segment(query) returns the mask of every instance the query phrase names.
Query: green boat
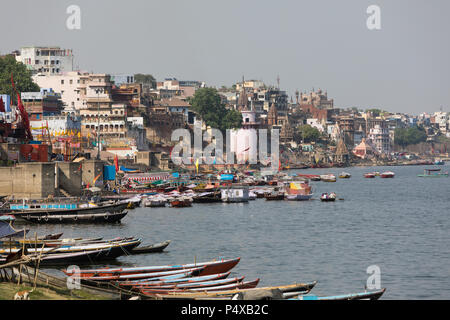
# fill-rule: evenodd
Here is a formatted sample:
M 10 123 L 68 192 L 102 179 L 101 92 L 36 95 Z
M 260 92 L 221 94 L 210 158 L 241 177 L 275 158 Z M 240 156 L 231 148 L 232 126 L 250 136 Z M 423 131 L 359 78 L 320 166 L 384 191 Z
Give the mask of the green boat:
M 418 177 L 428 177 L 437 178 L 444 177 L 448 177 L 448 171 L 442 173 L 441 170 L 442 169 L 424 169 L 424 174 L 419 174 Z

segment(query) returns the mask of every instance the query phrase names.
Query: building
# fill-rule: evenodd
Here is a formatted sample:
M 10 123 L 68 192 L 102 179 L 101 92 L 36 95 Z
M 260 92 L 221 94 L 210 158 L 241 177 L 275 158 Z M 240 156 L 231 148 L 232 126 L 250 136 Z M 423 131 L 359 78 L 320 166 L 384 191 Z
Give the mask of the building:
M 19 54 L 16 54 L 16 60 L 23 63 L 32 72 L 32 76 L 38 73 L 42 73 L 50 75 L 59 74 L 73 70 L 73 54 L 71 49 L 62 49 L 59 47 L 40 47 L 33 46 L 29 47 L 22 47 Z
M 390 136 L 389 131 L 386 126 L 381 126 L 380 124 L 376 124 L 375 126 L 370 129 L 368 137 L 370 139 L 371 143 L 379 153 L 384 154 L 389 154 L 391 149 Z
M 21 99 L 26 111 L 27 111 L 30 121 L 42 120 L 44 116 L 53 116 L 61 114 L 62 106 L 62 102 L 59 94 L 54 92 L 50 89 L 43 89 L 41 88 L 40 92 L 21 92 Z
M 324 93 L 320 88 L 318 91 L 314 91 L 314 89 L 309 93 L 300 93 L 300 106 L 305 105 L 310 105 L 316 108 L 321 109 L 333 109 L 334 107 L 334 103 L 333 99 L 329 99 L 326 90 Z
M 64 108 L 79 110 L 79 109 L 83 108 L 83 101 L 80 92 L 80 78 L 88 75 L 88 73 L 77 71 L 69 71 L 71 72 L 66 72 L 55 75 L 43 74 L 37 74 L 32 77 L 33 81 L 41 88 L 51 88 L 55 93 L 59 93 L 61 95 L 61 99 L 63 103 Z
M 231 130 L 230 137 L 230 150 L 235 156 L 239 164 L 247 162 L 252 163 L 257 163 L 258 159 L 258 135 L 257 130 L 260 126 L 259 122 L 256 118 L 257 116 L 256 111 L 252 107 L 248 109 L 248 99 L 246 93 L 245 87 L 242 87 L 241 93 L 240 93 L 237 106 L 242 115 L 242 125 L 240 129 L 236 130 Z M 233 159 L 227 159 L 229 163 Z

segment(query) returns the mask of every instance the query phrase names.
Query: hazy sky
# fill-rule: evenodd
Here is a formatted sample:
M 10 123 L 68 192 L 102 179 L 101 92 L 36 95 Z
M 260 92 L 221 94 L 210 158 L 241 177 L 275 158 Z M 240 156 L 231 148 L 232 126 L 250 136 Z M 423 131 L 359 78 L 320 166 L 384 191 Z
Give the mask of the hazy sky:
M 438 111 L 441 106 L 444 111 L 450 111 L 450 18 L 450 1 L 446 0 L 291 0 L 268 1 L 262 0 L 89 0 L 16 0 L 1 2 L 0 32 L 1 38 L 0 53 L 4 54 L 24 46 L 36 45 L 40 46 L 53 45 L 74 50 L 75 65 L 83 70 L 105 73 L 151 73 L 159 80 L 170 76 L 185 80 L 202 80 L 213 86 L 230 85 L 244 78 L 262 80 L 268 84 L 275 84 L 279 74 L 281 87 L 293 96 L 296 89 L 308 92 L 312 87 L 326 89 L 337 107 L 378 107 L 393 111 L 413 113 Z M 81 10 L 81 30 L 69 30 L 66 26 L 67 15 L 66 8 L 70 5 L 78 5 Z M 366 12 L 369 5 L 378 5 L 381 9 L 381 30 L 369 30 L 365 23 L 369 16 Z

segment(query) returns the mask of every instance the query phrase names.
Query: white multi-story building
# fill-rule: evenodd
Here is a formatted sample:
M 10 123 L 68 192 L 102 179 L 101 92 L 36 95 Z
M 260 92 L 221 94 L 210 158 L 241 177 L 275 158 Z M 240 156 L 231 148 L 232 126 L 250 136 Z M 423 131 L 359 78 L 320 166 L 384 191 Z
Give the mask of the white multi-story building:
M 441 112 L 443 111 L 439 112 L 435 112 L 434 115 L 434 122 L 439 126 L 439 130 L 443 133 L 447 133 L 448 129 L 449 121 L 449 114 L 446 112 Z
M 380 126 L 381 125 L 377 124 L 372 128 L 370 129 L 369 134 L 369 138 L 372 144 L 376 149 L 379 153 L 389 154 L 391 149 L 390 144 L 390 136 L 388 128 Z
M 30 47 L 22 47 L 19 54 L 16 55 L 16 60 L 26 65 L 33 75 L 39 73 L 49 74 L 50 75 L 59 74 L 73 70 L 73 54 L 71 49 L 62 49 L 59 47 L 40 47 L 32 46 Z

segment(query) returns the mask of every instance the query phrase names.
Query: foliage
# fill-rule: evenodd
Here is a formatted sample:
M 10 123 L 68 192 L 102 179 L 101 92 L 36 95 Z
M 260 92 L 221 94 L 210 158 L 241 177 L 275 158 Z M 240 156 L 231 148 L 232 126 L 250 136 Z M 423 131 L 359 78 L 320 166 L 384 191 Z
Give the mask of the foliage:
M 414 127 L 404 128 L 399 128 L 395 129 L 394 136 L 394 140 L 395 144 L 400 146 L 405 147 L 409 145 L 413 145 L 417 144 L 421 142 L 425 142 L 427 138 L 427 135 L 423 127 L 415 126 Z
M 310 142 L 315 142 L 319 140 L 321 135 L 319 130 L 309 125 L 301 125 L 296 128 L 296 130 L 294 134 L 294 138 L 297 142 L 301 142 L 302 141 L 307 143 Z
M 386 111 L 379 109 L 374 108 L 370 109 L 367 109 L 366 112 L 371 112 L 374 117 L 377 117 L 385 113 L 386 113 Z
M 220 96 L 215 88 L 199 88 L 189 102 L 193 109 L 205 122 L 209 126 L 220 130 L 223 132 L 227 129 L 237 128 L 241 127 L 242 121 L 242 116 L 240 112 L 236 110 L 228 110 L 223 103 Z
M 134 75 L 134 79 L 136 83 L 140 83 L 144 84 L 151 85 L 152 88 L 156 88 L 156 79 L 150 74 L 140 74 L 140 73 Z
M 13 74 L 14 84 L 15 82 L 16 89 L 19 93 L 24 92 L 39 92 L 40 90 L 39 86 L 32 81 L 31 75 L 31 71 L 27 69 L 25 65 L 21 62 L 17 62 L 14 56 L 9 55 L 4 57 L 0 58 L 0 94 L 5 94 L 10 95 L 13 103 L 15 103 L 17 98 L 11 83 L 11 74 Z

